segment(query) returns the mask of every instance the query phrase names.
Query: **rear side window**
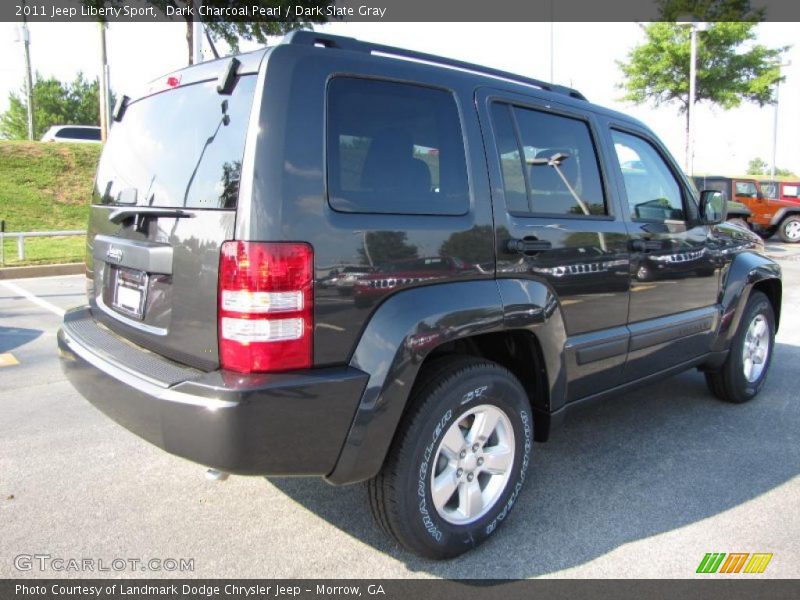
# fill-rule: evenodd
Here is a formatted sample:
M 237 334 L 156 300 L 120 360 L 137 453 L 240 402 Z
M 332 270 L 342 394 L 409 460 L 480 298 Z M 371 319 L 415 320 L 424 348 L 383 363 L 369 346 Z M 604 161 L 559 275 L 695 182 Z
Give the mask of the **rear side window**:
M 790 198 L 798 198 L 800 187 L 800 185 L 794 184 L 791 185 L 787 184 L 782 186 L 782 196 Z
M 774 182 L 761 182 L 760 185 L 761 190 L 765 197 L 771 199 L 778 199 L 778 184 Z
M 496 142 L 502 173 L 507 210 L 513 213 L 530 213 L 535 211 L 529 201 L 524 172 L 525 167 L 509 106 L 505 104 L 493 103 L 492 110 Z
M 338 77 L 330 82 L 328 90 L 327 121 L 327 177 L 329 201 L 334 210 L 361 213 L 423 214 L 457 215 L 467 213 L 469 195 L 464 142 L 456 103 L 452 94 L 443 90 L 402 83 L 354 78 Z
M 598 161 L 588 124 L 580 119 L 495 103 L 492 110 L 507 207 L 513 213 L 589 216 L 607 214 Z

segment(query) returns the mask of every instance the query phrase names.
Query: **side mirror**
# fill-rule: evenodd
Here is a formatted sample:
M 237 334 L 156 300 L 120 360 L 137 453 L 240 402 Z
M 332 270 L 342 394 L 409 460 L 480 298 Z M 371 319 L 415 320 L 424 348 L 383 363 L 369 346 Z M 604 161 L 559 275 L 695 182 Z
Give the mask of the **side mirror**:
M 700 215 L 702 222 L 707 225 L 713 225 L 718 224 L 726 220 L 727 216 L 727 201 L 723 193 L 717 190 L 703 190 L 700 194 L 700 201 L 699 205 Z

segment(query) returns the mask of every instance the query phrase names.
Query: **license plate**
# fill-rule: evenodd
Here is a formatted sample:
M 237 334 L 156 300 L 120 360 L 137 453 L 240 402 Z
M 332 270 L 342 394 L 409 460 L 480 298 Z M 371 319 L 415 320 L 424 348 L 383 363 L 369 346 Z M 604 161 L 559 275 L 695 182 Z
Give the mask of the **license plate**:
M 139 319 L 144 318 L 144 310 L 146 298 L 148 279 L 147 273 L 140 271 L 128 269 L 117 268 L 115 271 L 116 275 L 112 303 L 113 308 L 129 316 Z

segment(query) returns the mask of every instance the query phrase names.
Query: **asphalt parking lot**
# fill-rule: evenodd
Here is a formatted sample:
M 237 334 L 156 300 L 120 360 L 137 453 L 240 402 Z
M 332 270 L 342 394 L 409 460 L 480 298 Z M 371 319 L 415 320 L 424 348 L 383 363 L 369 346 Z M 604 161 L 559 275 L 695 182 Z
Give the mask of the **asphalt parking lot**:
M 547 577 L 691 578 L 706 552 L 766 552 L 774 555 L 762 577 L 800 578 L 800 406 L 797 383 L 800 348 L 800 250 L 771 243 L 770 250 L 784 268 L 783 316 L 770 377 L 760 397 L 740 407 L 713 400 L 700 373 L 690 372 L 573 414 L 549 443 L 535 445 L 532 476 L 509 521 L 482 548 L 454 561 L 436 563 L 409 555 L 384 538 L 370 519 L 363 487 L 334 488 L 319 480 L 232 477 L 226 482 L 207 481 L 202 468 L 154 448 L 100 414 L 73 390 L 60 373 L 54 342 L 62 310 L 83 303 L 83 279 L 79 276 L 0 282 L 0 351 L 8 365 L 0 367 L 0 577 L 156 576 L 310 578 L 339 577 L 401 577 L 502 578 Z M 14 566 L 17 555 L 103 560 L 195 559 L 192 572 L 146 572 L 135 568 L 100 573 L 30 569 L 21 571 Z

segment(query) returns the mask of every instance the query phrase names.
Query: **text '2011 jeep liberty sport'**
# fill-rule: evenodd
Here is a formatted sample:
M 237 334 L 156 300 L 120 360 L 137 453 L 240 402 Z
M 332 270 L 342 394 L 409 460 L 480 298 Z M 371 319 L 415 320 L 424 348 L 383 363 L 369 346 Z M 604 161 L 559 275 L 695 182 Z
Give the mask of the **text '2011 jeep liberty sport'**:
M 335 485 L 367 481 L 372 511 L 381 527 L 404 546 L 429 558 L 453 557 L 484 541 L 509 514 L 527 477 L 534 440 L 544 441 L 567 407 L 694 367 L 704 370 L 711 390 L 721 399 L 741 403 L 755 397 L 765 382 L 780 314 L 781 286 L 779 266 L 758 252 L 763 245 L 756 235 L 725 223 L 725 202 L 715 191 L 695 195 L 689 182 L 653 133 L 638 121 L 590 104 L 574 90 L 439 57 L 303 31 L 266 50 L 192 67 L 158 81 L 137 97 L 121 99 L 98 169 L 88 234 L 87 275 L 88 306 L 68 312 L 58 337 L 64 371 L 75 387 L 94 405 L 131 431 L 169 452 L 218 470 L 240 474 L 321 476 Z M 354 277 L 338 286 L 341 273 Z

